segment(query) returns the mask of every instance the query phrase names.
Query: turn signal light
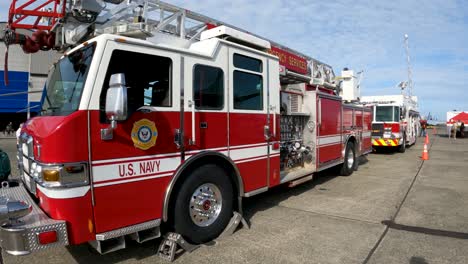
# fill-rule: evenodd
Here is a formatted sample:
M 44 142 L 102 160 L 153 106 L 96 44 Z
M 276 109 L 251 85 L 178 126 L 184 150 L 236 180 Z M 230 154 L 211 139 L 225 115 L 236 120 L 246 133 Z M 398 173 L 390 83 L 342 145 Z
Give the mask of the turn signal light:
M 38 236 L 38 240 L 41 245 L 44 245 L 53 243 L 57 242 L 57 232 L 55 231 L 49 231 L 47 232 L 40 233 L 36 236 Z
M 59 181 L 60 179 L 60 174 L 58 170 L 43 170 L 43 180 L 46 181 Z
M 78 166 L 68 166 L 64 167 L 65 171 L 69 173 L 82 173 L 84 170 L 84 166 L 80 165 Z

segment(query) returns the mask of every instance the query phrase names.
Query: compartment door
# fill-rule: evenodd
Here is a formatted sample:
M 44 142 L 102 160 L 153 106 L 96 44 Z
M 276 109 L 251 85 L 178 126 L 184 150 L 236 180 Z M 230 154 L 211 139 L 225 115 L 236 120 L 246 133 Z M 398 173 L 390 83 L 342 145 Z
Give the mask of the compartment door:
M 317 104 L 318 120 L 318 143 L 317 148 L 318 152 L 317 163 L 319 168 L 322 168 L 334 165 L 342 160 L 343 141 L 342 132 L 342 103 L 340 99 L 321 95 L 319 95 Z

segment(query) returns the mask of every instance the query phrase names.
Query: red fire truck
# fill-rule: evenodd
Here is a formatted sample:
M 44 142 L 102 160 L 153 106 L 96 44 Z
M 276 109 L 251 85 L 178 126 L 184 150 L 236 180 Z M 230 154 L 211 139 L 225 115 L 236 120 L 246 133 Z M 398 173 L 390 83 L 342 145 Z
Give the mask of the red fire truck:
M 52 48 L 49 40 L 54 39 L 53 47 L 65 48 L 72 47 L 52 68 L 46 85 L 41 115 L 27 121 L 21 131 L 19 153 L 21 181 L 1 190 L 4 200 L 3 224 L 0 229 L 1 247 L 10 254 L 21 255 L 59 245 L 73 245 L 90 242 L 101 254 L 125 248 L 125 237 L 142 242 L 159 237 L 162 225 L 179 234 L 191 243 L 200 244 L 218 237 L 228 224 L 235 211 L 242 215 L 242 198 L 259 194 L 281 184 L 296 185 L 311 179 L 314 173 L 336 166 L 342 175 L 350 175 L 358 166 L 358 158 L 371 151 L 371 109 L 345 102 L 339 95 L 341 86 L 330 66 L 273 42 L 207 17 L 160 1 L 108 1 L 108 6 L 93 5 L 91 1 L 52 1 L 59 6 L 49 13 L 36 9 L 26 12 L 27 6 L 16 7 L 14 0 L 10 12 L 10 28 L 5 37 L 7 44 L 21 44 L 26 51 L 34 51 L 37 44 L 43 49 Z M 47 25 L 39 27 L 39 23 L 22 25 L 16 20 L 35 13 L 40 17 L 49 17 Z M 35 28 L 37 33 L 32 37 L 16 35 L 13 30 L 20 27 Z
M 417 100 L 417 96 L 395 95 L 384 95 L 382 96 L 364 96 L 361 101 L 364 105 L 368 105 L 374 108 L 373 111 L 374 115 L 372 125 L 372 144 L 374 148 L 379 148 L 383 147 L 396 148 L 398 152 L 402 153 L 406 151 L 406 147 L 416 144 L 420 129 L 420 115 L 418 109 Z

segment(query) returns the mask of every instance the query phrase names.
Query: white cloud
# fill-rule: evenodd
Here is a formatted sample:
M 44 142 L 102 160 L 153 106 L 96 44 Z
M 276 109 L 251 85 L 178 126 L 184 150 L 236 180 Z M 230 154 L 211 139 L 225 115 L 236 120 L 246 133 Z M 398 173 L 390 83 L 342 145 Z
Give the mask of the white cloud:
M 358 70 L 365 69 L 364 92 L 368 95 L 393 91 L 395 84 L 406 79 L 406 58 L 403 43 L 403 34 L 409 34 L 410 47 L 413 69 L 413 78 L 415 85 L 415 93 L 420 99 L 422 112 L 436 112 L 438 116 L 444 116 L 446 111 L 452 109 L 452 105 L 468 110 L 468 99 L 464 90 L 468 84 L 468 13 L 468 2 L 461 0 L 429 0 L 425 1 L 407 0 L 382 1 L 364 0 L 346 0 L 324 1 L 297 0 L 293 1 L 279 0 L 239 0 L 235 1 L 219 0 L 203 0 L 193 1 L 175 0 L 170 2 L 177 5 L 229 23 L 280 43 L 332 65 L 338 74 L 343 67 L 349 67 Z M 7 3 L 0 0 L 0 20 L 6 20 Z
M 344 67 L 365 70 L 364 91 L 367 95 L 399 92 L 393 85 L 407 78 L 407 68 L 403 37 L 405 33 L 409 34 L 410 53 L 413 67 L 413 80 L 415 84 L 415 93 L 420 99 L 422 112 L 436 112 L 438 116 L 445 116 L 445 111 L 452 109 L 451 104 L 468 111 L 468 97 L 464 91 L 468 83 L 467 77 L 468 69 L 467 61 L 468 57 L 468 4 L 463 1 L 452 0 L 412 1 L 403 0 L 387 1 L 353 1 L 341 0 L 325 2 L 321 1 L 236 1 L 235 5 L 230 1 L 208 0 L 185 3 L 181 0 L 175 0 L 176 4 L 235 25 L 288 46 L 332 65 L 337 73 Z

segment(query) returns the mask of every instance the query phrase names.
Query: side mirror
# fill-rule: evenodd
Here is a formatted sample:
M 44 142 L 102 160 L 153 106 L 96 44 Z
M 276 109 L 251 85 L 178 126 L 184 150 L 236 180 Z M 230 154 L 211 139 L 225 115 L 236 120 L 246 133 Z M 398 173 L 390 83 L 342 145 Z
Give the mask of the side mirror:
M 127 90 L 124 73 L 112 74 L 109 82 L 109 86 L 106 97 L 105 107 L 106 117 L 111 121 L 111 125 L 109 128 L 101 129 L 101 140 L 111 140 L 113 137 L 113 131 L 117 126 L 117 121 L 123 121 L 127 119 L 128 111 L 127 103 L 128 99 L 127 94 Z
M 125 81 L 125 74 L 121 73 L 111 75 L 109 83 L 109 88 L 107 92 L 105 109 L 107 118 L 112 121 L 112 128 L 115 128 L 116 124 L 116 121 L 123 121 L 127 119 L 128 110 L 127 107 L 127 89 Z

